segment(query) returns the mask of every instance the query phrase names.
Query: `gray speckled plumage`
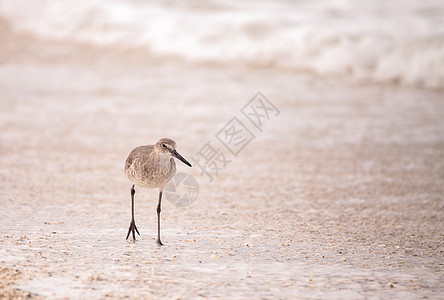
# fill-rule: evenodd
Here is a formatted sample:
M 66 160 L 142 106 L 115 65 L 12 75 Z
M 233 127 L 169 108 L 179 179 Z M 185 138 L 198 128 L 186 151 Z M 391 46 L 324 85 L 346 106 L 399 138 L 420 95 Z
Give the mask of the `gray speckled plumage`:
M 175 146 L 175 141 L 168 139 L 162 139 L 154 145 L 139 146 L 132 150 L 125 162 L 125 175 L 137 186 L 148 188 L 158 188 L 162 190 L 164 185 L 173 177 L 176 171 L 176 166 L 170 151 L 162 149 L 159 142 L 172 147 L 174 150 Z
M 135 240 L 135 232 L 139 233 L 135 224 L 134 211 L 134 205 L 135 185 L 146 188 L 159 188 L 159 197 L 157 209 L 158 221 L 158 233 L 157 244 L 163 245 L 160 239 L 160 222 L 161 202 L 164 185 L 174 176 L 176 169 L 174 158 L 179 159 L 191 168 L 191 164 L 182 157 L 176 150 L 176 144 L 174 140 L 167 138 L 162 138 L 154 145 L 139 146 L 132 150 L 126 159 L 124 169 L 126 175 L 133 184 L 131 191 L 132 217 L 126 239 L 132 233 L 133 240 Z

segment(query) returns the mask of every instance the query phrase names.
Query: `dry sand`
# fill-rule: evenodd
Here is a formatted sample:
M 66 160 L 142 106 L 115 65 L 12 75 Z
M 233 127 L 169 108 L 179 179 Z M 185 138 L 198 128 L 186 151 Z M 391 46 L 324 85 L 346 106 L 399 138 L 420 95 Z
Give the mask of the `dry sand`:
M 5 34 L 0 47 L 0 206 L 0 255 L 1 271 L 0 298 L 36 297 L 82 299 L 125 298 L 189 299 L 193 298 L 334 299 L 411 299 L 444 298 L 444 108 L 442 92 L 384 85 L 355 85 L 332 79 L 322 79 L 277 71 L 239 69 L 234 66 L 191 66 L 175 61 L 157 62 L 148 60 L 140 53 L 121 50 L 91 49 L 85 46 L 44 43 Z M 189 207 L 179 207 L 163 201 L 163 248 L 155 244 L 157 190 L 138 189 L 136 195 L 136 223 L 141 234 L 136 243 L 124 240 L 130 219 L 130 184 L 123 174 L 124 159 L 133 147 L 154 142 L 161 137 L 175 138 L 181 155 L 190 160 L 208 140 L 215 144 L 215 134 L 234 116 L 242 116 L 239 111 L 260 89 L 280 110 L 280 116 L 269 120 L 263 131 L 253 131 L 256 137 L 211 182 L 195 168 L 189 169 L 178 161 L 178 171 L 192 173 L 200 183 L 199 198 Z

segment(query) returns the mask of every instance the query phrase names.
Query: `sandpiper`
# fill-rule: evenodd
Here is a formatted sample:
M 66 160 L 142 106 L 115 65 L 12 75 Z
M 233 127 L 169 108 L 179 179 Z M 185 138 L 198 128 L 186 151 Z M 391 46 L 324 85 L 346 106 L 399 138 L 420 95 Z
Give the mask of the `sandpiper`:
M 177 158 L 190 167 L 192 167 L 191 164 L 176 151 L 176 142 L 168 138 L 162 138 L 154 145 L 139 146 L 132 150 L 126 160 L 124 169 L 126 175 L 133 184 L 130 190 L 132 207 L 132 217 L 126 239 L 127 239 L 131 233 L 134 241 L 136 232 L 140 234 L 135 224 L 134 211 L 134 204 L 135 186 L 146 188 L 159 188 L 159 195 L 157 208 L 158 226 L 158 230 L 157 245 L 163 245 L 160 238 L 160 222 L 161 202 L 164 185 L 174 176 L 176 169 L 175 162 L 173 158 Z

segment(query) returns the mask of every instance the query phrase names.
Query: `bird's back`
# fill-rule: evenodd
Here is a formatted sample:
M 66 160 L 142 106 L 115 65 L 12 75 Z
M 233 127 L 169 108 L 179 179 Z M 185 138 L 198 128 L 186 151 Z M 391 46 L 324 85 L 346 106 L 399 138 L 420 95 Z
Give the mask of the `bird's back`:
M 141 187 L 152 188 L 163 186 L 166 182 L 172 178 L 176 170 L 175 164 L 173 158 L 165 159 L 158 155 L 150 155 L 153 151 L 154 145 L 147 145 L 145 146 L 140 146 L 132 150 L 125 162 L 125 166 L 124 168 L 126 176 L 135 184 Z
M 133 149 L 128 156 L 125 163 L 125 167 L 124 168 L 126 174 L 128 172 L 127 171 L 132 165 L 136 159 L 140 159 L 144 160 L 148 159 L 149 154 L 151 153 L 154 147 L 153 145 L 146 145 L 144 146 L 140 146 Z

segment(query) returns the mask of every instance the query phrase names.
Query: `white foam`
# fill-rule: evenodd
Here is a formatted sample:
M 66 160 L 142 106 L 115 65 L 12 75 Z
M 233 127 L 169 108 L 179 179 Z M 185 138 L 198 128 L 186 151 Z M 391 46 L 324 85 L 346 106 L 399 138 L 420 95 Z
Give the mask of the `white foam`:
M 305 71 L 324 76 L 345 76 L 359 80 L 390 81 L 427 87 L 444 87 L 444 1 L 438 0 L 417 1 L 413 0 L 371 1 L 358 0 L 278 1 L 209 1 L 199 5 L 193 1 L 174 5 L 167 1 L 146 2 L 119 0 L 110 1 L 100 0 L 55 1 L 41 0 L 3 0 L 0 4 L 0 16 L 8 21 L 15 32 L 26 32 L 42 38 L 89 43 L 102 46 L 114 46 L 145 49 L 149 55 L 174 57 L 191 62 L 235 63 L 236 64 L 278 68 L 300 72 Z

